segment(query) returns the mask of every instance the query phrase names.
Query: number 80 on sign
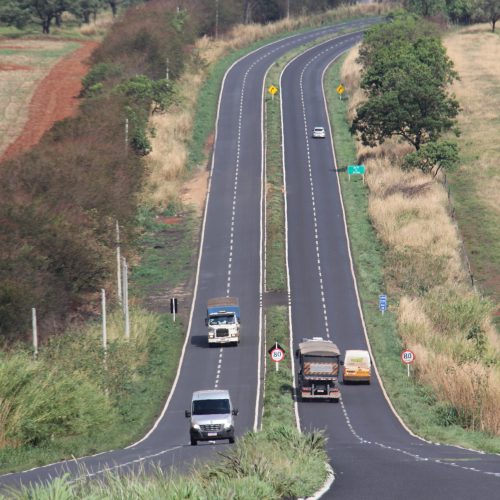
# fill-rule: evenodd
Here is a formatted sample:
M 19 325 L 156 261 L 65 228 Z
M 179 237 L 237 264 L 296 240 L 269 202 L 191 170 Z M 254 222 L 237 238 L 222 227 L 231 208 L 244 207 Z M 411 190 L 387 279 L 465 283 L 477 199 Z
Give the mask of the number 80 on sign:
M 415 355 L 412 350 L 406 349 L 408 350 L 404 350 L 401 354 L 401 359 L 403 363 L 408 365 L 413 363 L 415 360 Z
M 279 348 L 275 348 L 271 350 L 270 355 L 272 361 L 277 362 L 281 362 L 284 358 L 284 354 L 285 354 L 283 350 Z

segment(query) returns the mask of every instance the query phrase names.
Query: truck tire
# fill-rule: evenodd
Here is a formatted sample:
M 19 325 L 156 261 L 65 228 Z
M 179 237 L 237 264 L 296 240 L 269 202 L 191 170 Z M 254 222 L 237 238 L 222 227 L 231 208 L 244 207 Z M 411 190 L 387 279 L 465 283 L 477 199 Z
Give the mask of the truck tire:
M 234 444 L 235 443 L 235 439 L 233 435 L 232 437 L 229 437 L 229 442 L 230 444 Z
M 192 438 L 191 439 L 191 444 L 192 446 L 196 446 L 198 444 L 196 439 Z

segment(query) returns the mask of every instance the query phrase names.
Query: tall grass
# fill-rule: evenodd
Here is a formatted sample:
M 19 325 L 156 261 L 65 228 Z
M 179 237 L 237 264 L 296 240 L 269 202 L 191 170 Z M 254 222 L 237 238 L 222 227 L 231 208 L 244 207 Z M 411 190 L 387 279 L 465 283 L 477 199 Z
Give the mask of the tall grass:
M 355 159 L 367 166 L 367 186 L 341 178 L 343 192 L 364 312 L 376 360 L 392 399 L 401 414 L 415 431 L 430 438 L 496 451 L 500 448 L 499 431 L 500 393 L 497 389 L 500 372 L 498 340 L 491 324 L 491 304 L 472 291 L 462 263 L 459 234 L 450 218 L 447 194 L 439 183 L 419 173 L 402 173 L 399 168 L 402 156 L 408 151 L 407 146 L 394 140 L 372 149 L 347 144 L 348 137 L 338 138 L 348 132 L 344 113 L 352 119 L 355 106 L 364 99 L 359 89 L 359 68 L 355 62 L 357 55 L 354 50 L 346 58 L 341 71 L 335 66 L 328 76 L 329 85 L 333 90 L 340 80 L 345 84 L 349 99 L 339 111 L 338 99 L 330 89 L 330 101 L 336 100 L 330 111 L 334 123 L 335 141 L 343 145 L 337 151 L 341 165 Z M 400 377 L 402 368 L 397 355 L 403 345 L 416 351 L 415 382 Z M 389 295 L 390 311 L 384 320 L 372 305 L 378 288 Z M 412 408 L 401 397 L 401 393 L 412 394 Z M 369 218 L 365 217 L 356 200 L 367 206 Z M 386 327 L 385 340 L 380 335 L 381 322 Z M 363 256 L 378 256 L 369 263 Z

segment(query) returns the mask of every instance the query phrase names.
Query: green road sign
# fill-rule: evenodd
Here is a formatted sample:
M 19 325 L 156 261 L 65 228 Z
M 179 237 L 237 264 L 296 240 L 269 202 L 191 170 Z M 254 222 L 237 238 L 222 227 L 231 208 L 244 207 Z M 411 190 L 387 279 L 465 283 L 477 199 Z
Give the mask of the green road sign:
M 347 167 L 347 171 L 349 175 L 358 174 L 364 175 L 365 173 L 365 166 L 363 165 L 350 165 Z

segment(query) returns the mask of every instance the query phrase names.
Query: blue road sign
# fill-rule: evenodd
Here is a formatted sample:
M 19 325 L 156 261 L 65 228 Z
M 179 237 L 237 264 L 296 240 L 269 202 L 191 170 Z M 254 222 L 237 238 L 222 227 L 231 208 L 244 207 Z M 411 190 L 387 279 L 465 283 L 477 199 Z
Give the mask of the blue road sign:
M 383 312 L 386 310 L 387 310 L 387 297 L 385 294 L 381 294 L 380 296 L 379 294 L 379 310 Z

